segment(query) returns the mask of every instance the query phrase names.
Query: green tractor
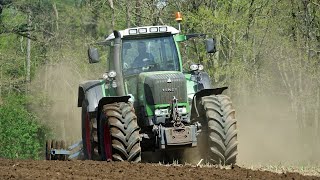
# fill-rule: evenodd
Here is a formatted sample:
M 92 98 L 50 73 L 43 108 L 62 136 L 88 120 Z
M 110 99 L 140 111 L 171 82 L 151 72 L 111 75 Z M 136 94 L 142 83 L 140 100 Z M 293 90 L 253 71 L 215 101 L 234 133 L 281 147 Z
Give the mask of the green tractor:
M 180 34 L 180 31 L 170 26 L 147 26 L 131 28 L 119 31 L 115 31 L 103 41 L 96 44 L 109 47 L 109 56 L 107 60 L 107 71 L 100 80 L 91 80 L 79 84 L 78 107 L 82 107 L 82 140 L 85 159 L 94 159 L 106 161 L 121 161 L 140 162 L 142 152 L 149 151 L 153 152 L 157 151 L 168 152 L 174 150 L 184 150 L 188 148 L 199 148 L 198 156 L 207 163 L 228 165 L 236 163 L 237 151 L 237 124 L 233 107 L 229 97 L 221 94 L 228 87 L 212 88 L 210 77 L 203 70 L 203 65 L 196 63 L 190 65 L 190 70 L 183 69 L 183 65 L 179 47 L 181 43 L 200 35 L 198 34 L 186 35 Z M 88 48 L 89 63 L 99 62 L 99 56 L 97 48 Z M 207 53 L 215 53 L 214 39 L 205 39 Z

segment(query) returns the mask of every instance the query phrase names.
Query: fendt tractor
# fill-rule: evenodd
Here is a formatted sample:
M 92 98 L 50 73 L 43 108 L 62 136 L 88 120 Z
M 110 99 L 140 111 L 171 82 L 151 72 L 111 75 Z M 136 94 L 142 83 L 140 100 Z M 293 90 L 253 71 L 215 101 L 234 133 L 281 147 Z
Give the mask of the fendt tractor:
M 181 43 L 200 36 L 204 38 L 203 34 L 180 34 L 180 23 L 178 29 L 167 25 L 136 27 L 114 32 L 103 41 L 95 44 L 108 47 L 107 71 L 101 79 L 85 81 L 79 85 L 78 96 L 78 107 L 82 107 L 82 141 L 66 149 L 64 143 L 52 141 L 47 142 L 47 159 L 69 159 L 83 153 L 84 159 L 90 159 L 106 161 L 128 161 L 132 162 L 149 161 L 141 158 L 142 152 L 178 152 L 177 155 L 187 148 L 198 148 L 197 154 L 204 163 L 229 165 L 236 163 L 237 151 L 237 128 L 234 109 L 230 97 L 220 94 L 228 87 L 213 88 L 209 76 L 204 70 L 204 66 L 198 63 L 192 63 L 188 69 L 184 69 L 179 47 Z M 91 47 L 88 51 L 89 63 L 95 63 L 99 62 L 98 48 Z M 215 53 L 215 40 L 210 38 L 200 41 L 205 43 L 207 53 Z M 82 143 L 81 151 L 73 152 L 73 148 Z

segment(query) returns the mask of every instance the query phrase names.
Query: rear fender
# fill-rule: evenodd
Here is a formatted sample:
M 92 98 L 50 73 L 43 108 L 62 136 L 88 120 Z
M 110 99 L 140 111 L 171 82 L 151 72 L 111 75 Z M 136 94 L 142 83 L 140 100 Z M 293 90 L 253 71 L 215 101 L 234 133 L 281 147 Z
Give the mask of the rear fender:
M 192 100 L 191 111 L 191 122 L 196 121 L 193 119 L 199 117 L 199 115 L 203 112 L 199 112 L 203 109 L 199 108 L 200 101 L 201 103 L 201 98 L 205 96 L 216 95 L 222 94 L 223 91 L 229 88 L 227 87 L 220 87 L 222 88 L 207 89 L 203 89 L 195 93 Z
M 92 80 L 90 81 L 86 81 L 79 85 L 78 92 L 78 107 L 82 107 L 82 104 L 83 100 L 87 100 L 88 102 L 87 112 L 93 112 L 97 110 L 98 104 L 100 100 L 101 99 L 105 96 L 104 87 L 105 81 L 101 80 Z

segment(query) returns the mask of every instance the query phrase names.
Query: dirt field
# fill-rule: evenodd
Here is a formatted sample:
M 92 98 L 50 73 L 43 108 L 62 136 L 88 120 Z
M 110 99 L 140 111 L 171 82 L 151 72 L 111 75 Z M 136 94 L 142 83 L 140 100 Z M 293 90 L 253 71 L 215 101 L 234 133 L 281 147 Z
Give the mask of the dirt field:
M 237 166 L 230 169 L 223 169 L 212 167 L 196 167 L 172 165 L 148 164 L 143 163 L 135 164 L 124 162 L 116 162 L 112 163 L 93 161 L 46 161 L 42 160 L 38 161 L 29 161 L 0 159 L 0 179 L 150 179 L 227 179 L 320 179 L 320 177 L 303 176 L 297 173 L 284 173 L 280 174 L 262 171 L 255 171 L 248 169 L 241 168 Z

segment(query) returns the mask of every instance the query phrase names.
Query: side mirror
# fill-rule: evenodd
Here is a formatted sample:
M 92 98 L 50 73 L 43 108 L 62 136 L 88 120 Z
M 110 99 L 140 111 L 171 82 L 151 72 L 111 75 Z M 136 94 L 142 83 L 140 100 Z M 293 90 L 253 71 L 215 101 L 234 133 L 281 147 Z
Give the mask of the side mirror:
M 90 62 L 90 64 L 99 62 L 99 56 L 98 49 L 96 48 L 90 47 L 88 50 L 89 64 Z
M 208 39 L 206 39 L 206 49 L 207 53 L 215 53 L 216 51 L 215 40 L 212 38 Z

